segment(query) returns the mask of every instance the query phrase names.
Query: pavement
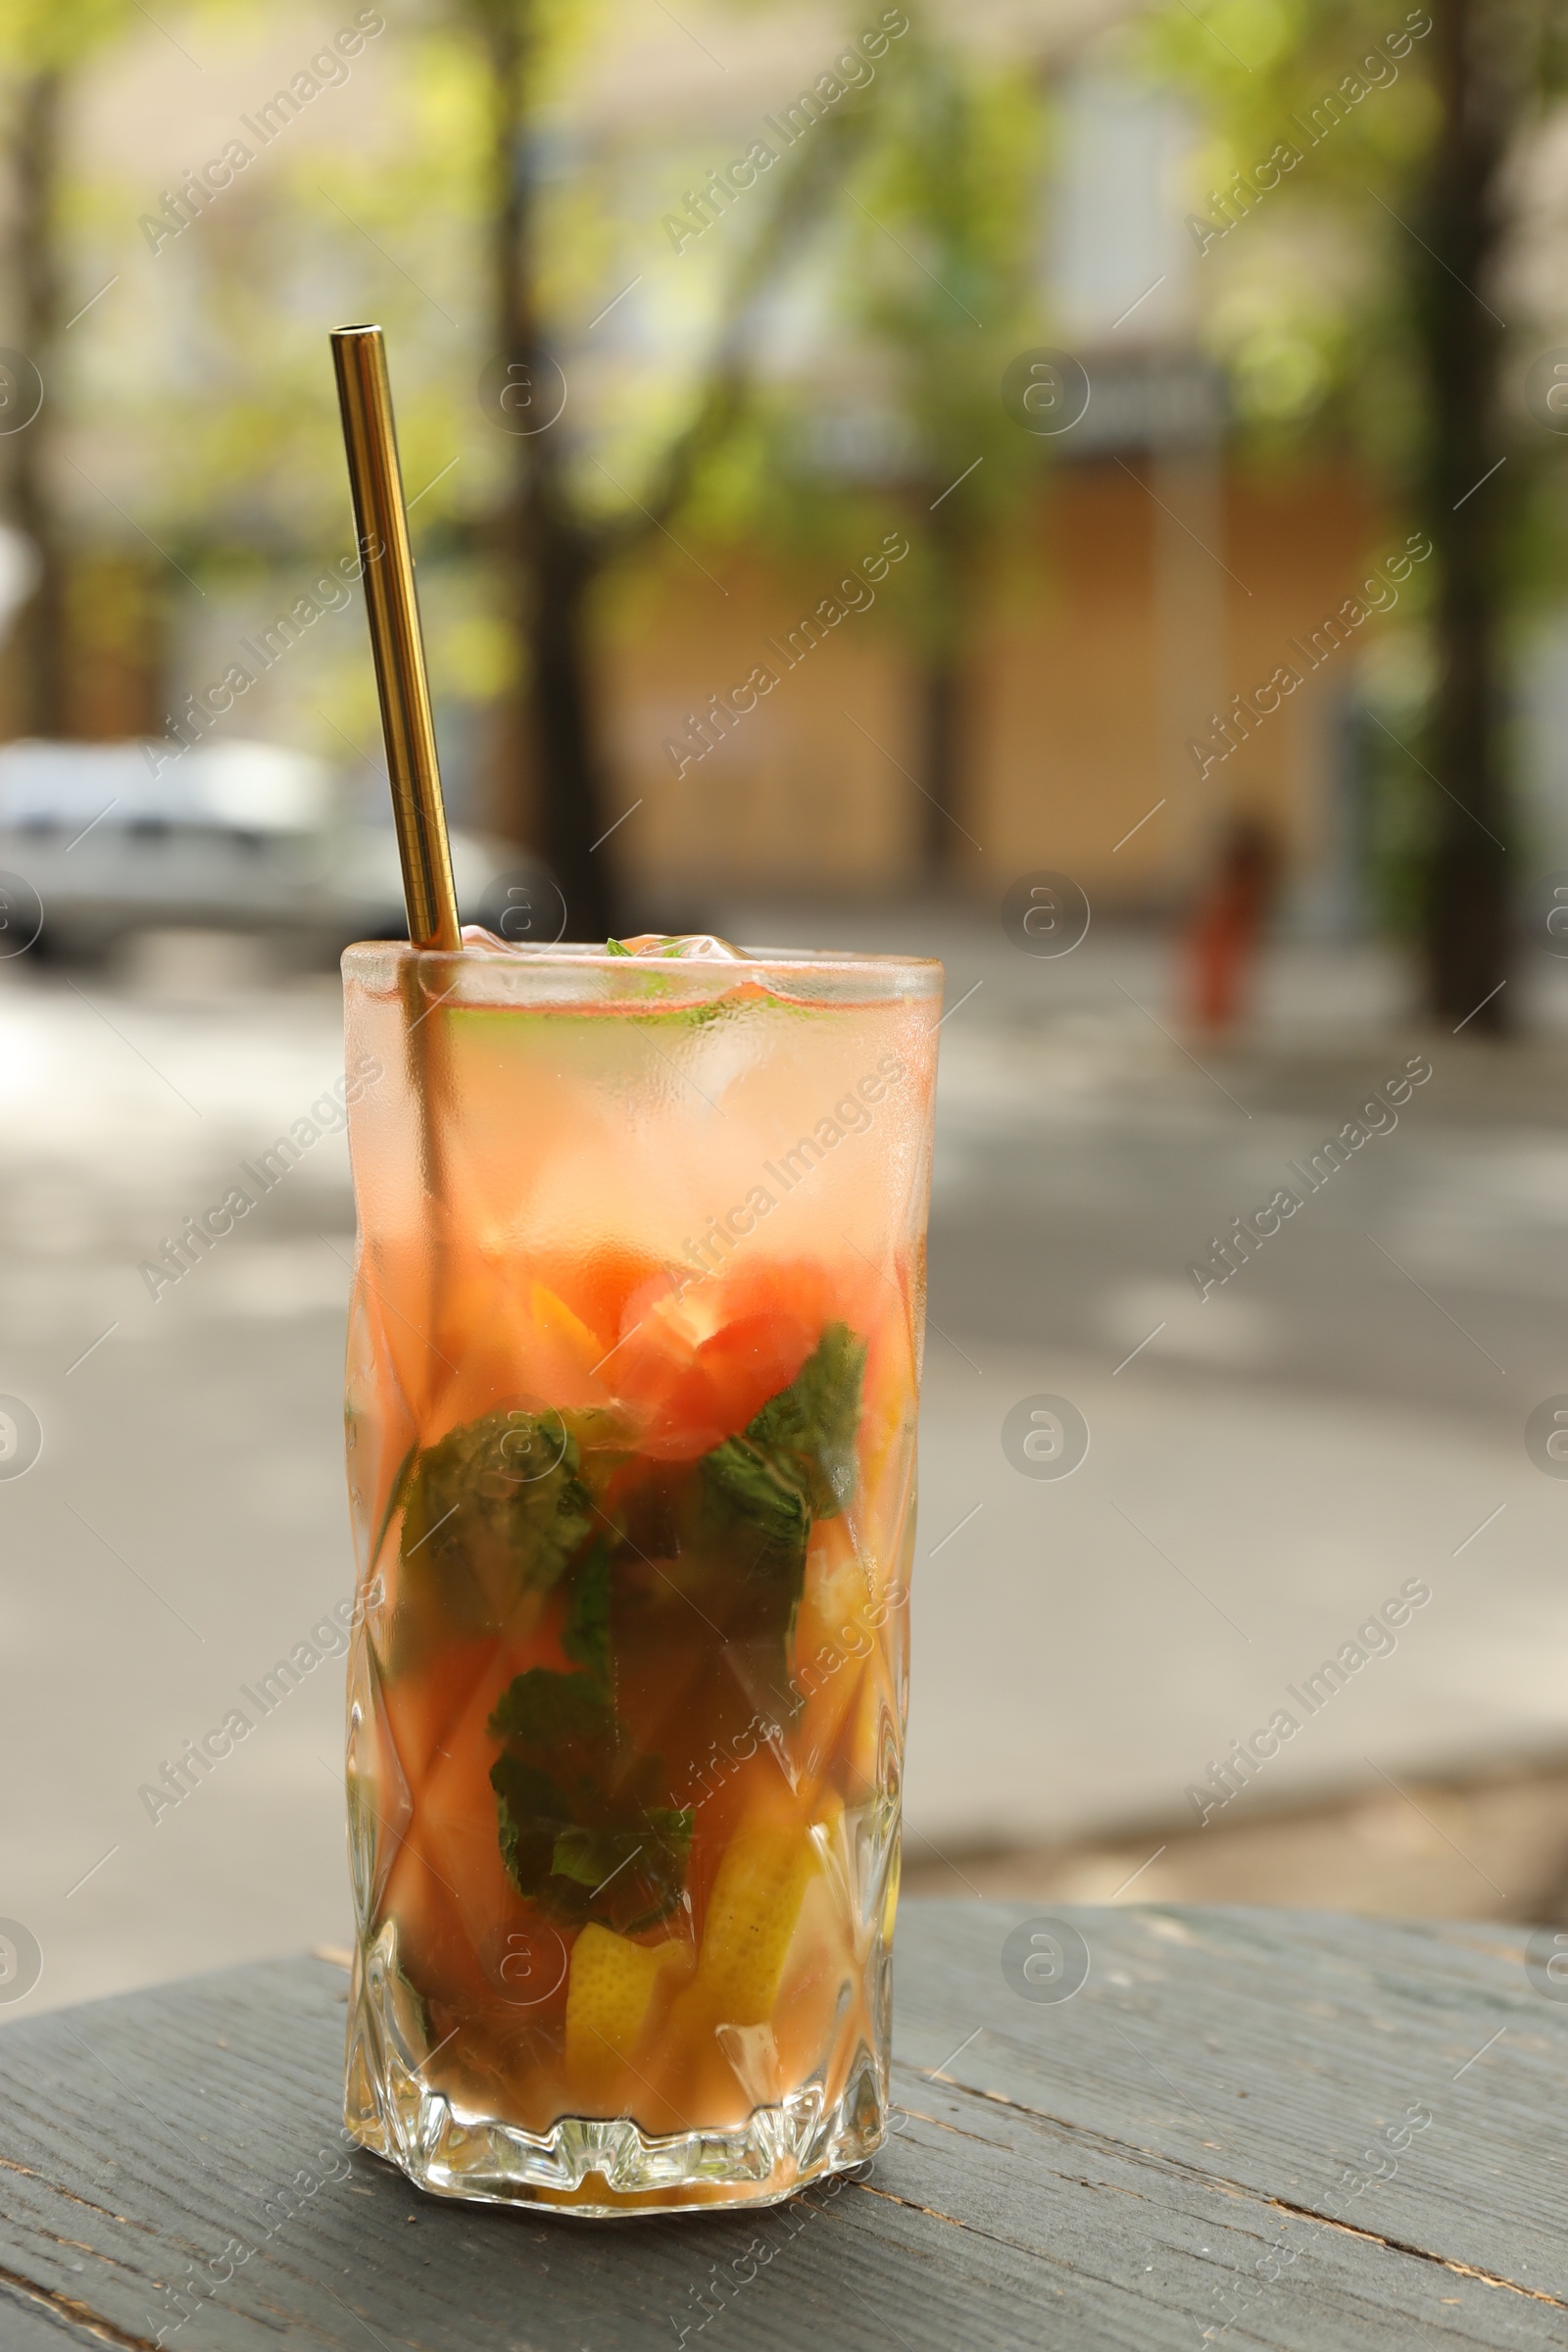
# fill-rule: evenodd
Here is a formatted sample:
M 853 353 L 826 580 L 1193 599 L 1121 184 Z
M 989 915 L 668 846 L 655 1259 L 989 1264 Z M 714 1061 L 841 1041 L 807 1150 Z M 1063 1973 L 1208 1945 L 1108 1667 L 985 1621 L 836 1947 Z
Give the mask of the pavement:
M 1501 1763 L 1444 1774 L 1408 1774 L 1295 1803 L 1260 1800 L 1251 1812 L 1197 1825 L 1164 1819 L 1125 1826 L 1115 1834 L 988 1847 L 943 1858 L 913 1838 L 906 1854 L 902 1886 L 908 1893 L 1041 1903 L 1277 1904 L 1309 1911 L 1348 1911 L 1409 1919 L 1486 1919 L 1568 1926 L 1568 1765 Z
M 1395 959 L 1364 948 L 1296 943 L 1271 958 L 1255 1023 L 1220 1053 L 1185 1036 L 1172 1010 L 1168 948 L 1153 933 L 1100 934 L 1055 961 L 1020 953 L 997 928 L 948 912 L 817 916 L 733 908 L 731 936 L 801 935 L 943 953 L 951 969 L 938 1118 L 907 1799 L 912 1872 L 1047 1893 L 1149 1867 L 1125 1897 L 1201 1883 L 1355 1903 L 1394 1884 L 1355 1823 L 1403 1820 L 1406 1845 L 1446 1824 L 1450 1876 L 1405 1874 L 1411 1906 L 1529 1917 L 1554 1884 L 1554 1776 L 1568 1757 L 1568 1588 L 1560 1575 L 1568 1483 L 1539 1469 L 1524 1437 L 1532 1409 L 1568 1388 L 1568 1003 L 1561 966 L 1521 974 L 1530 1042 L 1501 1047 L 1422 1027 Z M 29 2011 L 252 1955 L 344 1941 L 348 1912 L 340 1796 L 342 1668 L 329 1658 L 179 1805 L 153 1821 L 137 1791 L 352 1589 L 339 1443 L 343 1316 L 354 1219 L 342 1138 L 325 1136 L 211 1258 L 154 1302 L 136 1264 L 322 1094 L 342 1064 L 337 987 L 328 976 L 263 976 L 239 943 L 166 938 L 114 973 L 0 964 L 0 1393 L 25 1399 L 44 1432 L 37 1465 L 0 1483 L 0 1722 L 6 1800 L 0 1916 L 25 1925 L 44 1955 Z M 1433 1074 L 1230 1281 L 1201 1300 L 1185 1267 L 1415 1055 Z M 1211 1768 L 1284 1709 L 1297 1728 L 1199 1827 Z M 1067 1477 L 1031 1476 L 1019 1436 L 1039 1408 L 1088 1446 Z M 1309 1710 L 1306 1681 L 1349 1646 L 1360 1660 Z M 1395 1632 L 1356 1635 L 1412 1585 L 1426 1592 Z M 1461 1820 L 1445 1792 L 1474 1785 L 1494 1794 Z M 1526 1837 L 1497 1788 L 1525 1790 Z

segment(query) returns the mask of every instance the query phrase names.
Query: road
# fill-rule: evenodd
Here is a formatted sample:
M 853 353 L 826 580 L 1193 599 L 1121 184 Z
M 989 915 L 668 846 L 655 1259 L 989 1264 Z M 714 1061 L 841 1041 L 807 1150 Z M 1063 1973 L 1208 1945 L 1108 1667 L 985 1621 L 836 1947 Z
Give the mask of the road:
M 1568 1592 L 1559 1573 L 1568 1483 L 1541 1474 L 1523 1443 L 1529 1411 L 1568 1386 L 1568 1055 L 1555 972 L 1535 976 L 1544 1042 L 1496 1053 L 1467 1036 L 1435 1040 L 1407 1015 L 1393 968 L 1361 951 L 1297 948 L 1276 958 L 1257 1034 L 1220 1055 L 1177 1038 L 1159 941 L 1093 936 L 1072 957 L 1042 963 L 982 925 L 908 917 L 885 944 L 934 944 L 951 964 L 936 1160 L 908 1806 L 918 1851 L 941 1852 L 1194 1815 L 1188 1789 L 1283 1706 L 1301 1721 L 1228 1814 L 1277 1794 L 1568 1746 Z M 24 1398 L 44 1432 L 36 1467 L 0 1485 L 6 1824 L 0 1916 L 24 1922 L 44 1952 L 29 2010 L 244 1956 L 343 1939 L 348 1918 L 339 1795 L 342 1670 L 330 1657 L 176 1808 L 153 1821 L 137 1792 L 350 1592 L 352 1567 L 340 1465 L 340 1353 L 353 1212 L 342 1138 L 326 1135 L 220 1250 L 155 1303 L 136 1266 L 182 1218 L 221 1198 L 238 1165 L 318 1100 L 341 1064 L 336 987 L 318 977 L 266 989 L 198 944 L 150 959 L 133 978 L 0 968 L 0 1393 Z M 1433 1075 L 1230 1282 L 1201 1301 L 1184 1267 L 1415 1054 Z M 1088 1426 L 1088 1455 L 1068 1478 L 1022 1476 L 1002 1444 L 1008 1411 L 1043 1394 L 1068 1400 Z M 1311 1715 L 1288 1697 L 1411 1579 L 1432 1596 Z

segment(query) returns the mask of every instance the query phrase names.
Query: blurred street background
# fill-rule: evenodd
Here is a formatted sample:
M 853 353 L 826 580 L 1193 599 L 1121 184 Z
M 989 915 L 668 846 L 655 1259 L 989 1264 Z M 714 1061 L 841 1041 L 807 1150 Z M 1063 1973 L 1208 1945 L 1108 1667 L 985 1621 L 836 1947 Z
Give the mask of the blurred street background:
M 0 1906 L 43 1950 L 29 2010 L 243 1956 L 346 1940 L 341 1661 L 329 1656 L 195 1792 L 155 1824 L 137 1794 L 352 1592 L 340 1396 L 353 1210 L 343 1136 L 325 1132 L 244 1224 L 156 1300 L 137 1269 L 324 1096 L 343 1065 L 336 952 L 400 924 L 387 795 L 325 335 L 351 318 L 386 325 L 465 913 L 521 939 L 672 930 L 942 956 L 949 969 L 932 1222 L 906 1880 L 915 1887 L 1096 1899 L 1220 1899 L 1539 1920 L 1568 1917 L 1568 85 L 1549 11 L 1328 0 L 973 0 L 969 8 L 407 0 L 366 10 L 18 0 L 0 35 Z M 1008 1416 L 1064 1399 L 1089 1432 L 1068 1477 L 1031 1476 Z M 1225 1760 L 1286 1707 L 1298 1734 L 1226 1792 Z M 1287 1186 L 1302 1204 L 1271 1234 L 1259 1213 Z M 1356 1637 L 1403 1592 L 1398 1634 Z

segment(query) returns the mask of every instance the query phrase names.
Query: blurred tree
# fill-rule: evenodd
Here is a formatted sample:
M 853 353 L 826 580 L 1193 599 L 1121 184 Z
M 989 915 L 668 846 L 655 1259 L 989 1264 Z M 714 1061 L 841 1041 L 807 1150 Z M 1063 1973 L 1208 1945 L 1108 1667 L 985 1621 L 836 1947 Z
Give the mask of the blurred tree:
M 594 719 L 595 596 L 607 572 L 665 528 L 735 434 L 753 397 L 758 331 L 766 304 L 804 254 L 870 127 L 865 92 L 847 87 L 760 182 L 705 278 L 716 319 L 702 364 L 642 399 L 638 429 L 626 430 L 624 370 L 578 370 L 582 322 L 616 237 L 613 173 L 562 174 L 558 155 L 573 74 L 597 26 L 556 0 L 438 0 L 420 19 L 416 71 L 398 97 L 402 170 L 388 172 L 386 156 L 290 148 L 154 262 L 143 301 L 95 314 L 82 335 L 135 362 L 117 445 L 133 453 L 138 501 L 176 568 L 225 576 L 316 550 L 320 513 L 341 503 L 341 470 L 318 331 L 324 275 L 334 305 L 365 277 L 364 242 L 386 227 L 469 328 L 468 251 L 484 246 L 482 343 L 512 384 L 546 386 L 562 357 L 574 370 L 567 427 L 506 439 L 499 514 L 440 492 L 417 517 L 427 551 L 464 569 L 477 550 L 498 559 L 542 850 L 558 871 L 580 936 L 614 928 L 610 852 L 591 853 L 611 820 Z M 51 732 L 70 724 L 68 538 L 61 499 L 59 372 L 67 279 L 88 201 L 117 231 L 125 200 L 64 150 L 73 90 L 80 73 L 125 29 L 147 22 L 134 0 L 13 0 L 0 23 L 0 62 L 13 66 L 1 119 L 17 195 L 7 208 L 20 343 L 49 387 L 42 416 L 0 447 L 14 513 L 44 558 L 41 581 L 23 622 L 24 725 Z M 385 292 L 389 316 L 406 319 L 398 411 L 411 489 L 445 478 L 452 461 L 451 357 L 431 346 L 406 271 Z M 619 498 L 594 457 L 612 448 L 636 499 Z M 514 759 L 506 779 L 521 832 L 525 795 Z M 488 641 L 480 668 L 500 669 Z
M 846 305 L 854 328 L 880 358 L 913 462 L 905 485 L 920 550 L 912 628 L 920 665 L 920 787 L 927 801 L 922 862 L 933 879 L 949 872 L 972 838 L 967 775 L 977 714 L 967 689 L 984 571 L 995 564 L 1007 518 L 1021 518 L 1020 487 L 1038 472 L 1044 445 L 1005 413 L 999 388 L 1006 364 L 1040 335 L 1038 291 L 1047 120 L 1040 82 L 1020 69 L 990 66 L 916 22 L 906 43 L 903 71 L 884 107 L 877 144 L 859 179 L 845 259 Z
M 1432 0 L 1431 72 L 1437 104 L 1437 123 L 1415 187 L 1417 245 L 1403 256 L 1411 275 L 1415 354 L 1426 408 L 1415 495 L 1438 557 L 1433 605 L 1438 668 L 1427 731 L 1429 763 L 1447 770 L 1451 793 L 1435 808 L 1425 902 L 1427 962 L 1433 1010 L 1497 1032 L 1511 1025 L 1500 989 L 1510 972 L 1513 907 L 1504 842 L 1520 839 L 1510 804 L 1502 634 L 1517 551 L 1522 483 L 1506 499 L 1493 478 L 1508 458 L 1502 413 L 1505 329 L 1493 305 L 1511 226 L 1507 173 L 1547 88 L 1558 79 L 1561 16 L 1550 0 Z
M 132 0 L 9 0 L 0 17 L 0 63 L 6 82 L 1 132 L 12 183 L 6 255 L 8 293 L 20 348 L 43 379 L 43 404 L 29 424 L 5 436 L 0 459 L 12 515 L 37 556 L 35 585 L 17 621 L 14 663 L 23 732 L 66 736 L 74 725 L 72 671 L 72 551 L 59 485 L 63 312 L 67 265 L 68 139 L 72 100 L 85 73 L 100 55 L 147 20 Z
M 1430 0 L 1396 19 L 1375 0 L 1221 0 L 1201 18 L 1177 4 L 1144 28 L 1144 58 L 1199 96 L 1209 131 L 1188 225 L 1209 273 L 1208 331 L 1230 366 L 1241 420 L 1256 446 L 1274 454 L 1318 437 L 1355 446 L 1430 538 L 1435 555 L 1423 584 L 1434 661 L 1423 729 L 1425 818 L 1418 906 L 1430 1008 L 1495 1033 L 1507 1027 L 1512 897 L 1505 845 L 1514 834 L 1504 690 L 1505 623 L 1518 580 L 1528 463 L 1508 470 L 1502 396 L 1506 337 L 1494 304 L 1511 233 L 1508 174 L 1548 92 L 1560 85 L 1560 29 L 1549 0 Z
M 647 460 L 641 499 L 614 513 L 585 481 L 572 440 L 555 427 L 513 437 L 512 483 L 497 532 L 518 660 L 541 825 L 539 847 L 561 882 L 576 934 L 602 938 L 618 927 L 612 866 L 593 850 L 609 825 L 592 681 L 591 604 L 603 575 L 671 521 L 740 423 L 753 389 L 755 330 L 762 297 L 799 257 L 867 133 L 871 113 L 863 96 L 849 93 L 820 114 L 799 154 L 778 162 L 754 227 L 727 274 L 716 333 L 686 416 Z M 549 0 L 448 0 L 454 19 L 480 48 L 490 94 L 489 220 L 493 367 L 496 376 L 549 413 L 559 395 L 564 321 L 549 315 L 542 251 L 546 199 L 542 186 L 543 108 L 554 52 L 565 38 L 584 36 L 580 20 L 569 26 Z
M 7 488 L 16 525 L 32 544 L 37 566 L 33 591 L 18 619 L 16 671 L 21 697 L 20 719 L 24 733 L 57 735 L 67 732 L 67 555 L 54 487 L 53 447 L 57 426 L 55 356 L 61 323 L 61 211 L 63 119 L 72 71 L 85 53 L 60 22 L 62 13 L 39 7 L 10 16 L 1 38 L 11 66 L 5 131 L 13 182 L 8 262 L 19 347 L 44 379 L 44 404 L 30 423 L 5 437 Z

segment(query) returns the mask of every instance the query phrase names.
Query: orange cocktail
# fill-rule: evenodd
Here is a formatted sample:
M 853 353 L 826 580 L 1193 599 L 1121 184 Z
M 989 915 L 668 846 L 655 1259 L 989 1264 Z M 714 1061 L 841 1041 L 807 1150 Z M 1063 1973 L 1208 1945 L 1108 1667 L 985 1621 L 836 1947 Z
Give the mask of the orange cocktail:
M 874 2148 L 884 2128 L 932 1094 L 941 972 L 935 963 L 736 952 L 712 941 L 632 942 L 630 950 L 509 949 L 474 931 L 459 956 L 366 945 L 345 956 L 350 1052 L 383 1070 L 353 1106 L 351 1134 L 361 1237 L 349 1349 L 348 1458 L 365 1599 L 350 1684 L 349 1774 L 358 1939 L 346 2093 L 350 2129 L 432 2190 L 600 2213 L 773 2198 Z

